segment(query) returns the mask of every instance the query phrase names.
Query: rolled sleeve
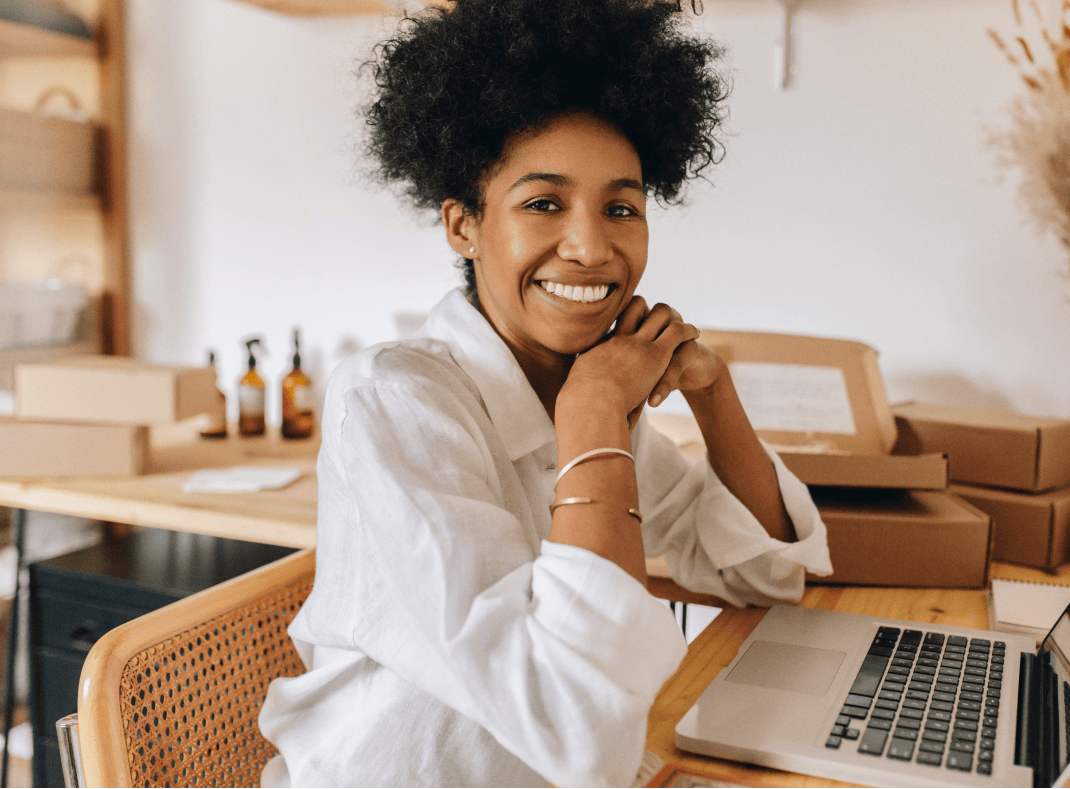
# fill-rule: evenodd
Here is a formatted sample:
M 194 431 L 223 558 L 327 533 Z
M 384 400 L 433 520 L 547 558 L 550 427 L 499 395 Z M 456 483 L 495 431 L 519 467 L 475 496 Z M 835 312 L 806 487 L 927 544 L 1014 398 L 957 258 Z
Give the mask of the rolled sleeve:
M 785 507 L 794 527 L 798 541 L 790 543 L 771 538 L 758 520 L 721 481 L 705 459 L 680 472 L 679 460 L 670 460 L 667 455 L 679 455 L 679 450 L 666 438 L 648 427 L 638 443 L 644 450 L 644 469 L 648 468 L 655 483 L 647 488 L 648 495 L 660 497 L 643 505 L 647 516 L 645 542 L 648 555 L 665 555 L 674 581 L 686 588 L 720 597 L 735 605 L 769 605 L 778 601 L 798 601 L 803 594 L 806 572 L 820 576 L 832 573 L 826 529 L 805 485 L 790 472 L 776 453 L 766 447 L 766 452 L 774 466 Z M 675 472 L 676 479 L 665 479 Z

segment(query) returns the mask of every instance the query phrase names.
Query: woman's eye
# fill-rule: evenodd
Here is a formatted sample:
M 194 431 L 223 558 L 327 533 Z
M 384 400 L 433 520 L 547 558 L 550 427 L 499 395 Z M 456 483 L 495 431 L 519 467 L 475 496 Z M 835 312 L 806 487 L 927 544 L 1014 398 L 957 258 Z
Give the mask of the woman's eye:
M 544 198 L 539 198 L 528 203 L 526 207 L 537 212 L 549 212 L 559 210 L 558 206 L 551 200 Z
M 609 215 L 615 217 L 625 217 L 638 216 L 638 212 L 629 206 L 627 205 L 619 204 L 611 206 L 608 210 Z

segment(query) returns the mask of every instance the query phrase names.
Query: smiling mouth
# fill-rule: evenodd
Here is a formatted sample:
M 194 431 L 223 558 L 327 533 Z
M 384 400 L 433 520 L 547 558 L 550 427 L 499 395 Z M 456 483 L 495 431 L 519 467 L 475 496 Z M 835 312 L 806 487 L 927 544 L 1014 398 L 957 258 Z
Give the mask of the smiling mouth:
M 541 281 L 537 284 L 547 292 L 570 301 L 581 303 L 594 303 L 604 300 L 611 291 L 613 286 L 607 284 L 594 286 L 579 286 L 565 285 L 548 281 Z

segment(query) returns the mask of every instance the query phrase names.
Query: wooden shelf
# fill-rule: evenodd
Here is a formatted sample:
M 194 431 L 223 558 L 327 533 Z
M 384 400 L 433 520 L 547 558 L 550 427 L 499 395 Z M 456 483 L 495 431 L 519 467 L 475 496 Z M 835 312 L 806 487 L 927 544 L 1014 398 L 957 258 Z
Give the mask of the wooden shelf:
M 101 210 L 101 199 L 99 194 L 92 192 L 72 192 L 57 190 L 41 190 L 8 188 L 0 184 L 0 214 L 31 210 L 36 211 L 65 210 L 74 209 Z
M 0 19 L 0 57 L 23 57 L 30 56 L 53 57 L 82 56 L 95 58 L 98 54 L 97 41 L 7 20 Z
M 398 9 L 385 0 L 238 0 L 242 2 L 267 10 L 288 15 L 299 16 L 358 14 L 379 14 L 394 13 Z M 445 5 L 444 0 L 422 0 L 426 5 Z

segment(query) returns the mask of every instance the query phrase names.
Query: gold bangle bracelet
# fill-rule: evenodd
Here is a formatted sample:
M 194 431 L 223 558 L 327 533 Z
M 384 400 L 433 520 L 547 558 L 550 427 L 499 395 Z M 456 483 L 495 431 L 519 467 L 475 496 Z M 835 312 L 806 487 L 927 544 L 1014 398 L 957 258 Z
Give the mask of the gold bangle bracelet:
M 589 504 L 594 503 L 592 499 L 584 497 L 571 497 L 559 500 L 550 505 L 550 513 L 552 516 L 557 507 L 568 505 L 577 504 Z
M 597 503 L 593 500 L 586 497 L 570 497 L 556 501 L 549 507 L 551 516 L 558 507 L 576 504 L 588 504 Z M 628 508 L 627 513 L 637 519 L 640 526 L 643 521 L 643 516 L 637 508 Z

